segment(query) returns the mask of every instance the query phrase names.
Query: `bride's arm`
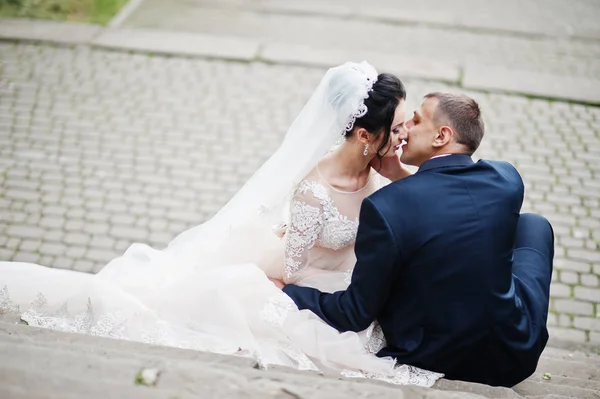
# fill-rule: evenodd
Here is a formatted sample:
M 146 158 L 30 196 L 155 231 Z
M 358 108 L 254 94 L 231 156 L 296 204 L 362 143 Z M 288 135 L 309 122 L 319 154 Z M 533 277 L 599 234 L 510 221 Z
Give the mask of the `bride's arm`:
M 367 328 L 375 319 L 385 304 L 393 286 L 396 282 L 404 259 L 398 244 L 402 240 L 396 240 L 387 222 L 379 210 L 370 199 L 366 198 L 362 203 L 359 228 L 355 246 L 357 262 L 352 275 L 351 283 L 347 290 L 328 294 L 312 288 L 296 286 L 292 284 L 286 285 L 283 289 L 286 294 L 291 297 L 300 309 L 309 309 L 330 325 L 340 331 L 361 331 Z
M 322 205 L 310 190 L 306 192 L 297 192 L 294 196 L 290 208 L 290 223 L 284 237 L 285 241 L 285 245 L 283 271 L 283 281 L 287 284 L 293 283 L 311 273 L 309 262 L 309 254 L 323 228 L 324 218 Z

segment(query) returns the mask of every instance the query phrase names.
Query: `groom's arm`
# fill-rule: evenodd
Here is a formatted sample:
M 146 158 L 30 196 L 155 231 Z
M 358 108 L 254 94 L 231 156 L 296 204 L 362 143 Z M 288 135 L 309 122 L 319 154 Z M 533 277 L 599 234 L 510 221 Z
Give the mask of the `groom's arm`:
M 355 247 L 357 262 L 352 277 L 351 283 L 346 291 L 341 291 L 331 294 L 321 292 L 317 289 L 292 285 L 285 285 L 284 292 L 291 297 L 300 309 L 309 309 L 330 325 L 340 331 L 361 331 L 367 328 L 374 320 L 384 305 L 389 295 L 391 289 L 397 277 L 400 255 L 397 243 L 387 222 L 371 200 L 367 198 L 362 203 L 359 221 L 359 227 Z

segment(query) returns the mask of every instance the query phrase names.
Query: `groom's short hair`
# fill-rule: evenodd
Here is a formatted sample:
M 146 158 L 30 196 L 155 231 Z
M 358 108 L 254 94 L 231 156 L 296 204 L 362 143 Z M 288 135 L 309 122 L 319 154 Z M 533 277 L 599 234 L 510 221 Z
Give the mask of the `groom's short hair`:
M 450 93 L 444 92 L 434 92 L 426 95 L 424 99 L 435 98 L 438 102 L 434 116 L 434 122 L 439 125 L 447 125 L 451 127 L 455 133 L 457 142 L 467 147 L 471 156 L 476 151 L 479 146 L 484 135 L 484 123 L 482 119 L 479 105 L 475 100 L 463 94 Z

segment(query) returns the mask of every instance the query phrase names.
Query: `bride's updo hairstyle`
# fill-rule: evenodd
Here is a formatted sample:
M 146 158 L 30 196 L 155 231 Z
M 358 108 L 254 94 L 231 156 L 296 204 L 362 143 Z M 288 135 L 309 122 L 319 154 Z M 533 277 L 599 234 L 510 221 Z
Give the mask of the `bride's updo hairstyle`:
M 383 73 L 378 75 L 377 79 L 364 102 L 367 109 L 366 115 L 356 118 L 353 129 L 346 132 L 345 137 L 348 138 L 352 136 L 357 128 L 363 128 L 372 134 L 377 139 L 382 138 L 381 143 L 377 149 L 378 157 L 381 152 L 386 153 L 385 147 L 389 145 L 389 139 L 391 132 L 391 127 L 395 114 L 396 109 L 400 101 L 406 99 L 406 91 L 404 85 L 396 76 L 387 73 Z

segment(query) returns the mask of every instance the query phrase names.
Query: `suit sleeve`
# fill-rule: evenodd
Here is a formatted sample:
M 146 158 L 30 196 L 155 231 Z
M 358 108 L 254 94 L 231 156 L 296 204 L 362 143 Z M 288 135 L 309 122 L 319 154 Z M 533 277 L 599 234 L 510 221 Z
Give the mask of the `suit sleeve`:
M 361 331 L 367 328 L 375 319 L 385 304 L 399 272 L 398 266 L 401 259 L 397 243 L 387 222 L 380 212 L 371 200 L 367 197 L 362 203 L 359 221 L 359 227 L 355 247 L 357 262 L 353 271 L 351 283 L 346 291 L 340 291 L 332 294 L 324 293 L 312 288 L 288 285 L 284 288 L 284 292 L 291 297 L 299 308 L 310 310 L 330 325 L 340 331 Z

